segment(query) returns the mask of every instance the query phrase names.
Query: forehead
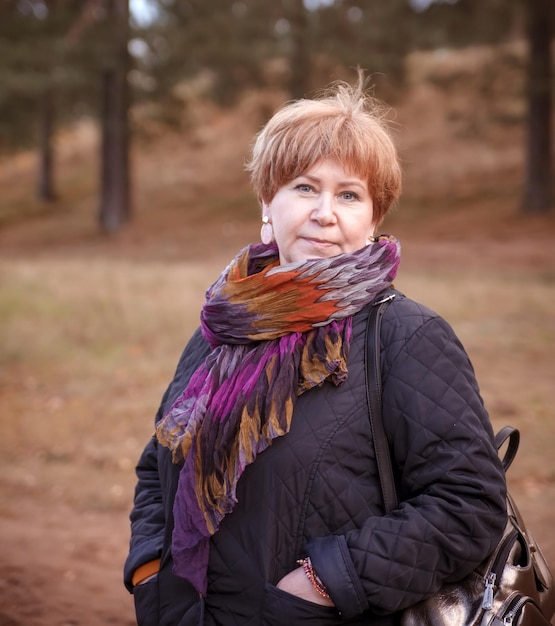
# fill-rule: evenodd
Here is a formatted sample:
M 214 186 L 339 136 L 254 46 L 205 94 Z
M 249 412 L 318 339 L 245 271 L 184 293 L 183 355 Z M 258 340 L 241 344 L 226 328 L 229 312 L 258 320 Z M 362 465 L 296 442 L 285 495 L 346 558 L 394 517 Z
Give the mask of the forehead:
M 351 168 L 347 167 L 343 164 L 335 160 L 329 159 L 323 159 L 311 165 L 300 175 L 309 178 L 317 180 L 329 180 L 339 184 L 358 184 L 367 188 L 367 181 Z

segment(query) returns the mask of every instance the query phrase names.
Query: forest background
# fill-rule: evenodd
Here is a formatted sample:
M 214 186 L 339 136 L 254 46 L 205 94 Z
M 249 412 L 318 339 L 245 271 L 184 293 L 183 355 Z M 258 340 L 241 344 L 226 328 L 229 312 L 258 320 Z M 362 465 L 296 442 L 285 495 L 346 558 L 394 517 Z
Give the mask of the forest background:
M 511 488 L 548 558 L 555 564 L 555 541 L 552 534 L 555 492 L 553 385 L 555 334 L 555 212 L 553 208 L 553 58 L 554 6 L 552 0 L 456 0 L 437 2 L 398 0 L 242 0 L 35 0 L 5 0 L 0 5 L 0 482 L 0 626 L 133 625 L 132 597 L 122 587 L 121 570 L 126 551 L 136 458 L 153 430 L 153 416 L 183 346 L 196 325 L 205 290 L 240 247 L 258 239 L 259 211 L 243 167 L 253 136 L 278 106 L 292 97 L 309 96 L 335 79 L 355 80 L 357 65 L 371 74 L 376 95 L 390 105 L 392 127 L 404 165 L 404 194 L 383 227 L 402 241 L 403 261 L 397 287 L 446 316 L 469 350 L 495 428 L 510 423 L 522 431 L 521 450 L 508 476 Z

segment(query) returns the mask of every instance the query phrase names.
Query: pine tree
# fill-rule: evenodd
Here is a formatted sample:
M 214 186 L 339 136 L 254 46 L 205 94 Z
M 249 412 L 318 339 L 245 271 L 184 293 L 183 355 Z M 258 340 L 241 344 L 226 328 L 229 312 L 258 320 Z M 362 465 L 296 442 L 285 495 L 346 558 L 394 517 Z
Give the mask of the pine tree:
M 9 152 L 25 147 L 38 146 L 37 194 L 40 200 L 49 201 L 55 198 L 53 137 L 54 131 L 54 121 L 66 122 L 72 119 L 72 105 L 78 100 L 82 100 L 87 87 L 88 76 L 72 57 L 67 36 L 79 14 L 81 3 L 77 0 L 5 0 L 0 9 L 0 151 Z
M 526 169 L 522 205 L 522 212 L 544 212 L 553 207 L 553 175 L 552 128 L 551 123 L 553 104 L 553 73 L 551 48 L 554 32 L 555 12 L 552 0 L 529 0 L 525 3 L 526 17 L 526 30 L 528 45 L 527 80 L 527 120 Z
M 102 106 L 101 117 L 102 137 L 100 157 L 101 163 L 100 200 L 98 220 L 100 227 L 107 233 L 115 233 L 130 219 L 131 213 L 130 201 L 129 124 L 128 118 L 129 104 L 129 90 L 127 80 L 129 65 L 128 43 L 129 9 L 128 0 L 107 0 L 105 26 L 109 33 L 109 53 L 102 71 Z

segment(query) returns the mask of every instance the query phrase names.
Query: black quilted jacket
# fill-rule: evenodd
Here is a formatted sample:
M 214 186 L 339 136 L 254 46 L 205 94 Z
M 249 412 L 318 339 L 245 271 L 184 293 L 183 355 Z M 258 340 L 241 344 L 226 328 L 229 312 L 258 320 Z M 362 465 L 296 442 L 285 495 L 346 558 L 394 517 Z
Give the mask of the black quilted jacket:
M 396 612 L 435 591 L 443 582 L 463 577 L 491 552 L 505 525 L 505 483 L 490 425 L 468 357 L 450 326 L 433 312 L 397 293 L 382 322 L 382 366 L 384 419 L 402 499 L 399 509 L 384 517 L 368 417 L 363 366 L 367 309 L 354 316 L 348 380 L 339 388 L 327 383 L 298 397 L 289 434 L 278 439 L 247 468 L 238 484 L 238 503 L 211 540 L 208 597 L 202 602 L 187 582 L 172 575 L 170 550 L 173 500 L 179 469 L 172 464 L 169 452 L 151 440 L 137 467 L 138 481 L 132 520 L 131 546 L 124 577 L 129 590 L 132 573 L 140 565 L 161 555 L 162 563 L 158 578 L 133 589 L 139 625 L 187 626 L 195 624 L 231 626 L 279 625 L 396 624 Z M 278 590 L 274 585 L 308 553 L 337 608 L 320 607 Z M 157 417 L 162 417 L 207 353 L 207 347 L 198 330 L 182 355 L 174 379 L 164 397 Z

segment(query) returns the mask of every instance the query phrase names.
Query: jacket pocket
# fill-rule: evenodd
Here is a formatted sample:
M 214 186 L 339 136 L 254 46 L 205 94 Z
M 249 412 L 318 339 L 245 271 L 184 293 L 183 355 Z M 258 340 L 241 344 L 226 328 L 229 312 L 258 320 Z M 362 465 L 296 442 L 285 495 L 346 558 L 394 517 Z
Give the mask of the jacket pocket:
M 302 623 L 324 626 L 340 625 L 345 623 L 335 608 L 319 605 L 302 599 L 277 588 L 267 582 L 265 586 L 262 626 L 290 626 Z
M 139 626 L 158 626 L 159 622 L 159 613 L 158 608 L 159 604 L 158 591 L 158 576 L 150 581 L 137 585 L 133 589 L 133 594 L 137 624 Z
M 204 626 L 204 600 L 201 600 L 191 607 L 189 609 L 184 616 L 180 620 L 177 626 Z

